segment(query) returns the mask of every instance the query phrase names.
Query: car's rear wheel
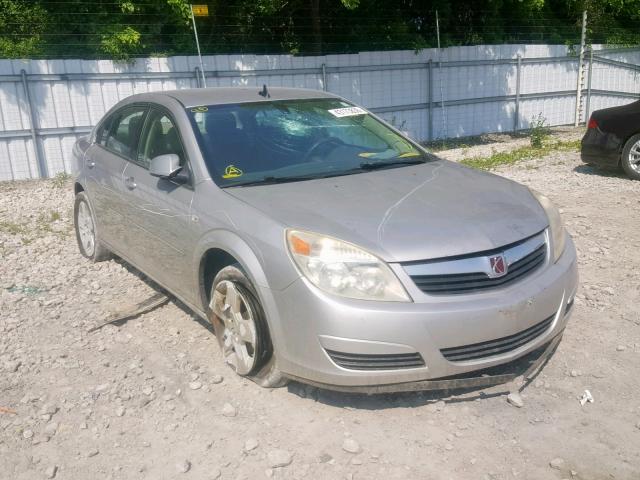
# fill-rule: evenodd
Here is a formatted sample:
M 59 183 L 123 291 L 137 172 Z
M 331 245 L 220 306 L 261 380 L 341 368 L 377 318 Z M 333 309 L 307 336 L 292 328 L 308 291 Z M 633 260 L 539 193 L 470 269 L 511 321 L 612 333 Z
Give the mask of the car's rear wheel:
M 621 160 L 621 165 L 629 177 L 636 180 L 640 180 L 640 134 L 635 134 L 626 143 L 623 149 Z
M 286 380 L 275 366 L 272 345 L 263 309 L 253 286 L 238 264 L 223 268 L 217 275 L 213 282 L 210 298 L 209 317 L 213 325 L 222 353 L 224 361 L 238 374 L 249 378 L 264 387 L 276 387 L 286 384 Z
M 77 242 L 82 255 L 94 262 L 99 262 L 110 258 L 110 252 L 102 244 L 99 239 L 94 216 L 89 200 L 84 192 L 80 192 L 76 195 L 74 207 L 74 222 Z

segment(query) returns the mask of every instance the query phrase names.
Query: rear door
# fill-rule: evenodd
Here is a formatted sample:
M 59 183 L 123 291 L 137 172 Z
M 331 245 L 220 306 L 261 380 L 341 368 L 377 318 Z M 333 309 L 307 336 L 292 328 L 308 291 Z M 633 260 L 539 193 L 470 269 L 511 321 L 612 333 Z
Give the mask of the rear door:
M 85 157 L 88 175 L 87 189 L 89 193 L 101 238 L 110 246 L 120 251 L 127 249 L 124 241 L 127 237 L 126 214 L 123 198 L 124 189 L 122 175 L 128 159 L 136 152 L 137 144 L 147 110 L 147 106 L 143 105 L 126 106 L 114 112 L 99 126 L 95 142 L 88 150 Z
M 192 269 L 192 255 L 196 240 L 195 222 L 191 215 L 191 205 L 194 194 L 193 181 L 183 184 L 149 175 L 148 169 L 152 158 L 165 154 L 175 154 L 179 156 L 183 169 L 190 171 L 190 165 L 183 146 L 182 137 L 170 113 L 159 107 L 151 107 L 140 140 L 136 158 L 126 164 L 123 176 L 130 223 L 135 225 L 138 232 L 136 241 L 130 251 L 135 257 L 135 262 L 146 272 L 165 286 L 186 298 L 191 298 L 194 291 Z

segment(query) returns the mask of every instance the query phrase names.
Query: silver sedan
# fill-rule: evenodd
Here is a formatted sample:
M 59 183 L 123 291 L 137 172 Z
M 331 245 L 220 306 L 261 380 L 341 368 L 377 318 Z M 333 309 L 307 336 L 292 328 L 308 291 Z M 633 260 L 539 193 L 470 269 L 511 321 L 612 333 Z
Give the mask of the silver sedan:
M 79 171 L 75 184 L 75 223 L 80 252 L 94 262 L 114 254 L 131 263 L 213 324 L 226 363 L 239 374 L 270 388 L 294 379 L 328 388 L 374 392 L 485 385 L 507 380 L 518 364 L 536 366 L 555 349 L 567 323 L 577 286 L 576 252 L 555 207 L 542 195 L 512 181 L 437 158 L 368 111 L 334 95 L 318 91 L 264 87 L 185 90 L 134 95 L 118 103 L 73 150 Z

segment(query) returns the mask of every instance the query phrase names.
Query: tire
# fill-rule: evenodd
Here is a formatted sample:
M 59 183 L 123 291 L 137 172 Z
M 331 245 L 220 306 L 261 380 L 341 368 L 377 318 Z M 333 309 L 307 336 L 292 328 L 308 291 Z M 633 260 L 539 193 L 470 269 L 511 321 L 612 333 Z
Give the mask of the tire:
M 640 180 L 640 133 L 634 135 L 626 142 L 621 155 L 621 166 L 629 177 L 635 180 Z
M 215 276 L 210 293 L 210 300 L 207 312 L 209 319 L 213 326 L 225 362 L 239 375 L 245 377 L 266 388 L 273 388 L 286 385 L 287 380 L 276 367 L 269 331 L 264 312 L 255 289 L 238 263 L 224 268 Z
M 74 223 L 77 243 L 81 254 L 93 262 L 100 262 L 111 258 L 111 253 L 103 245 L 100 241 L 96 225 L 94 213 L 87 196 L 84 192 L 80 192 L 75 196 L 74 213 Z

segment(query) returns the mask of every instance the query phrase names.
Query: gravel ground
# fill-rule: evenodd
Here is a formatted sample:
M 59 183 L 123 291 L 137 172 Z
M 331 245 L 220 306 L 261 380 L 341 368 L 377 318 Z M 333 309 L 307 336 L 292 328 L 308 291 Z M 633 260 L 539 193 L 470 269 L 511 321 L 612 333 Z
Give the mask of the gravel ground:
M 474 391 L 455 396 L 442 393 L 369 396 L 332 393 L 294 383 L 283 389 L 265 390 L 232 374 L 222 363 L 212 331 L 178 303 L 172 302 L 119 326 L 108 326 L 91 334 L 87 332 L 114 311 L 139 302 L 154 292 L 153 285 L 120 260 L 91 265 L 79 255 L 73 236 L 69 185 L 58 186 L 52 181 L 0 184 L 0 479 L 235 479 L 286 478 L 331 479 L 640 479 L 640 236 L 640 183 L 580 165 L 577 153 L 562 153 L 502 168 L 497 173 L 527 184 L 548 195 L 561 207 L 566 224 L 577 243 L 582 284 L 575 311 L 558 351 L 537 379 L 523 392 L 521 409 L 509 404 L 504 396 Z M 582 406 L 578 400 L 587 388 L 595 401 Z
M 442 146 L 439 142 L 435 141 L 427 144 L 427 147 L 436 153 L 442 158 L 454 161 L 471 158 L 480 157 L 487 157 L 497 153 L 507 152 L 522 147 L 529 147 L 531 142 L 529 134 L 525 131 L 521 131 L 516 134 L 510 133 L 489 133 L 474 137 L 470 137 L 448 140 L 453 144 L 448 148 L 441 150 Z M 550 127 L 547 129 L 548 137 L 548 141 L 560 141 L 564 142 L 580 140 L 584 134 L 584 127 L 560 126 L 562 127 Z

